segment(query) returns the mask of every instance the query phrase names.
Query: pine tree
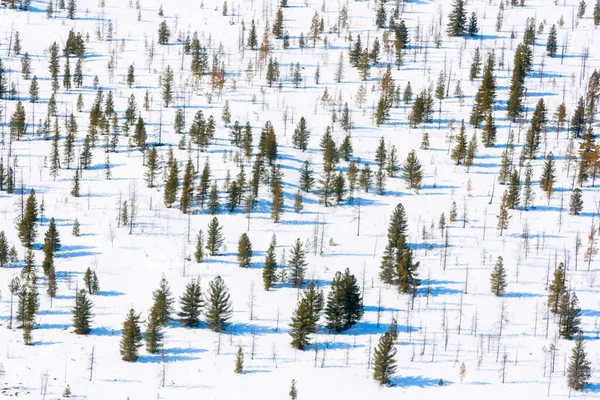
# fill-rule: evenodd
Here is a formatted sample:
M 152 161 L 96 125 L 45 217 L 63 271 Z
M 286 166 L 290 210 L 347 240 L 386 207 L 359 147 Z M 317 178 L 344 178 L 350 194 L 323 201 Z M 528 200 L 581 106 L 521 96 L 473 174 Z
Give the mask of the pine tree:
M 302 193 L 299 189 L 296 193 L 294 200 L 294 212 L 297 213 L 301 213 L 303 209 L 303 202 Z
M 29 99 L 30 103 L 37 103 L 39 99 L 39 88 L 38 79 L 36 75 L 35 74 L 31 81 L 30 85 L 29 94 Z
M 172 105 L 173 99 L 173 92 L 174 78 L 173 71 L 169 64 L 167 66 L 161 80 L 162 82 L 162 98 L 166 108 L 168 108 L 171 103 Z
M 153 354 L 157 353 L 162 346 L 163 333 L 162 332 L 162 326 L 159 321 L 160 317 L 157 309 L 153 307 L 150 311 L 146 326 L 146 330 L 144 336 L 145 341 L 146 345 L 146 349 L 148 353 Z
M 560 300 L 558 313 L 560 318 L 559 327 L 559 332 L 561 337 L 568 340 L 571 340 L 579 330 L 580 322 L 581 309 L 579 306 L 578 298 L 574 292 L 566 291 L 562 293 Z
M 209 197 L 207 205 L 209 213 L 212 215 L 217 214 L 220 206 L 218 190 L 217 183 L 213 182 L 210 189 Z
M 409 189 L 414 189 L 418 191 L 421 187 L 422 175 L 422 168 L 415 151 L 413 149 L 408 155 L 403 165 L 402 170 L 402 175 Z
M 177 314 L 180 318 L 180 323 L 185 326 L 194 328 L 198 326 L 202 309 L 205 305 L 204 301 L 202 297 L 200 282 L 193 279 L 186 285 L 185 293 L 180 299 L 181 307 L 181 311 Z
M 0 268 L 2 268 L 8 265 L 9 259 L 8 255 L 9 249 L 8 241 L 7 240 L 4 231 L 0 231 Z
M 164 198 L 165 207 L 170 208 L 175 203 L 178 189 L 179 185 L 178 170 L 178 164 L 176 158 L 170 164 L 170 168 L 167 180 L 165 185 Z
M 146 162 L 146 167 L 147 169 L 145 173 L 145 179 L 148 187 L 153 188 L 155 184 L 156 177 L 159 172 L 158 153 L 155 146 L 154 146 L 149 150 Z
M 582 194 L 581 189 L 577 188 L 575 188 L 572 193 L 570 198 L 569 207 L 569 213 L 576 216 L 580 214 L 582 210 L 583 206 Z
M 120 353 L 123 361 L 134 362 L 138 360 L 138 348 L 142 346 L 142 335 L 140 327 L 140 314 L 136 314 L 133 308 L 131 308 L 123 324 L 122 334 L 120 342 Z
M 554 272 L 553 279 L 548 288 L 549 292 L 548 301 L 548 305 L 552 313 L 557 314 L 559 311 L 559 306 L 560 300 L 565 292 L 567 291 L 565 279 L 564 268 L 564 264 L 561 262 Z
M 59 140 L 60 136 L 59 137 L 58 119 L 55 119 L 55 133 L 53 137 L 51 148 L 50 158 L 50 174 L 55 181 L 58 174 L 61 166 L 60 165 Z
M 256 50 L 258 42 L 257 41 L 257 35 L 256 28 L 254 20 L 252 20 L 251 26 L 249 34 L 247 43 L 248 47 L 252 50 Z
M 135 126 L 133 138 L 137 147 L 142 151 L 145 151 L 147 144 L 146 145 L 147 138 L 147 134 L 144 121 L 140 114 L 138 118 Z
M 93 304 L 87 296 L 85 289 L 82 289 L 76 294 L 75 305 L 72 311 L 73 315 L 73 324 L 76 334 L 83 335 L 87 335 L 91 330 L 91 321 L 93 316 L 92 311 Z
M 600 0 L 597 0 L 594 7 L 593 12 L 593 22 L 595 26 L 599 26 L 600 24 Z
M 540 179 L 540 186 L 546 194 L 549 202 L 554 190 L 555 169 L 554 166 L 554 158 L 552 152 L 549 152 L 547 156 Z
M 170 31 L 165 20 L 164 20 L 160 23 L 158 33 L 158 44 L 161 45 L 165 45 L 168 43 L 170 36 Z
M 172 296 L 170 286 L 164 275 L 160 280 L 159 288 L 153 292 L 153 302 L 152 311 L 156 311 L 156 322 L 162 326 L 168 325 L 171 320 L 171 316 L 174 312 L 174 306 L 175 301 Z
M 572 351 L 567 373 L 567 380 L 569 388 L 578 391 L 584 389 L 589 383 L 588 381 L 591 376 L 591 362 L 587 360 L 587 355 L 585 351 L 584 344 L 583 332 L 579 331 L 577 335 L 575 345 Z
M 37 236 L 38 214 L 37 202 L 34 189 L 31 189 L 25 205 L 25 210 L 23 216 L 18 221 L 17 226 L 18 236 L 23 246 L 30 249 Z
M 297 392 L 296 383 L 295 379 L 292 379 L 289 395 L 291 400 L 297 400 Z
M 499 213 L 497 217 L 498 220 L 497 227 L 500 231 L 500 235 L 501 237 L 504 230 L 508 229 L 510 217 L 508 210 L 508 192 L 504 191 L 501 201 Z
M 291 318 L 290 329 L 290 335 L 292 339 L 291 344 L 292 347 L 299 350 L 304 350 L 311 344 L 310 339 L 310 335 L 313 333 L 312 328 L 313 324 L 312 323 L 313 319 L 311 313 L 310 306 L 307 299 L 303 297 L 298 303 L 296 308 Z
M 282 212 L 283 214 L 284 204 L 284 196 L 283 191 L 279 182 L 274 185 L 273 192 L 273 198 L 271 210 L 271 215 L 274 223 L 279 223 Z
M 516 169 L 514 169 L 511 175 L 510 180 L 508 191 L 508 196 L 507 200 L 509 209 L 514 209 L 518 208 L 520 199 L 520 181 L 518 173 Z
M 491 292 L 496 296 L 502 296 L 505 292 L 507 284 L 506 281 L 506 271 L 503 264 L 503 257 L 499 256 L 490 277 Z
M 206 198 L 209 193 L 210 185 L 210 166 L 207 158 L 205 162 L 200 179 L 199 186 L 198 184 L 197 198 L 200 204 L 200 208 L 204 208 Z
M 247 268 L 250 267 L 252 255 L 252 245 L 246 233 L 243 233 L 240 237 L 238 244 L 238 250 L 237 257 L 238 265 L 243 268 Z
M 202 263 L 204 260 L 204 240 L 203 231 L 201 230 L 198 232 L 196 244 L 196 249 L 194 253 L 194 258 L 197 263 Z
M 556 55 L 558 47 L 557 42 L 557 33 L 556 26 L 553 24 L 550 30 L 547 41 L 546 48 L 547 55 L 553 59 Z
M 359 287 L 355 277 L 347 268 L 344 274 L 337 272 L 332 282 L 325 309 L 325 313 L 328 329 L 334 333 L 339 333 L 350 328 L 360 320 L 363 314 L 362 299 Z
M 498 178 L 498 182 L 502 185 L 506 184 L 510 179 L 510 173 L 512 165 L 511 166 L 511 161 L 509 157 L 509 153 L 506 149 L 502 152 L 501 159 L 501 165 Z
M 219 275 L 209 283 L 208 301 L 206 313 L 206 321 L 210 329 L 216 332 L 221 332 L 230 319 L 232 314 L 232 305 L 227 287 L 221 277 Z
M 471 66 L 470 65 L 469 79 L 472 81 L 478 76 L 481 71 L 481 58 L 480 51 L 479 47 L 476 47 Z
M 271 241 L 265 257 L 265 262 L 262 275 L 264 287 L 267 292 L 271 288 L 275 280 L 276 269 L 277 265 L 275 251 L 275 245 L 274 241 Z
M 469 36 L 473 37 L 474 36 L 479 32 L 479 30 L 477 22 L 477 18 L 475 12 L 472 12 L 471 17 L 470 17 L 467 31 Z
M 76 218 L 73 224 L 72 233 L 72 235 L 76 237 L 80 236 L 80 224 L 77 218 Z
M 290 252 L 289 267 L 289 283 L 295 287 L 298 288 L 302 286 L 304 281 L 304 277 L 307 265 L 305 251 L 303 247 L 302 243 L 298 237 L 295 242 L 295 243 Z
M 59 235 L 59 233 L 56 227 L 56 223 L 54 218 L 51 218 L 49 224 L 48 230 L 46 232 L 44 242 L 44 248 L 48 248 L 49 251 L 55 252 L 60 250 L 61 246 Z
M 310 135 L 310 131 L 307 129 L 305 117 L 301 117 L 293 135 L 292 140 L 294 147 L 299 149 L 303 151 L 307 151 L 308 142 Z
M 194 168 L 192 163 L 189 158 L 186 166 L 182 184 L 182 188 L 180 202 L 180 210 L 185 214 L 189 213 L 192 205 L 193 195 L 194 189 L 193 185 L 194 173 Z
M 467 145 L 466 130 L 464 120 L 462 120 L 459 134 L 456 138 L 456 144 L 452 151 L 451 157 L 455 162 L 456 165 L 460 165 L 465 160 L 467 152 Z
M 491 113 L 488 113 L 485 118 L 485 124 L 481 132 L 482 140 L 485 147 L 491 147 L 495 144 L 496 138 L 496 127 L 495 122 Z
M 308 192 L 312 190 L 314 183 L 313 171 L 309 161 L 305 160 L 300 169 L 300 187 L 303 191 Z
M 238 349 L 236 356 L 236 361 L 234 371 L 234 373 L 240 374 L 243 373 L 243 368 L 244 356 L 243 351 L 241 346 L 239 346 Z
M 134 66 L 133 64 L 129 66 L 126 80 L 128 87 L 131 88 L 134 86 L 135 82 L 135 73 Z
M 224 240 L 222 232 L 222 228 L 219 224 L 217 217 L 213 217 L 213 218 L 209 223 L 207 231 L 207 239 L 206 248 L 209 252 L 210 256 L 215 256 L 219 254 L 220 249 L 223 244 Z
M 386 332 L 380 337 L 378 345 L 374 352 L 373 361 L 374 368 L 373 377 L 381 386 L 389 384 L 392 376 L 396 370 L 396 362 L 397 364 L 396 355 L 397 351 L 394 345 L 393 334 Z

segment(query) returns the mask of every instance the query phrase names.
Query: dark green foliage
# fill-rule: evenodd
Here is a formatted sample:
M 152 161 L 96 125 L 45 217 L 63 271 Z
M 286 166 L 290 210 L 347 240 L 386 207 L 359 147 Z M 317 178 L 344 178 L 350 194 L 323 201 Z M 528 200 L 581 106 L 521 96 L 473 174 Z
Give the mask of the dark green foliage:
M 170 36 L 170 31 L 165 20 L 164 20 L 160 23 L 158 33 L 158 44 L 161 45 L 165 45 L 168 43 Z
M 422 175 L 422 168 L 419 160 L 414 149 L 408 155 L 403 165 L 402 170 L 402 176 L 405 181 L 408 188 L 410 189 L 414 189 L 418 191 L 421 187 Z
M 200 321 L 200 317 L 202 309 L 205 305 L 202 296 L 200 282 L 193 279 L 186 285 L 185 293 L 180 299 L 181 307 L 181 311 L 177 314 L 180 318 L 180 323 L 187 327 L 197 327 Z
M 561 262 L 555 270 L 553 275 L 553 279 L 548 288 L 549 293 L 548 300 L 548 306 L 551 312 L 555 314 L 559 313 L 559 307 L 560 301 L 563 295 L 567 291 L 566 284 L 566 280 L 564 270 L 564 264 Z
M 209 193 L 210 183 L 210 166 L 207 158 L 205 163 L 201 174 L 197 192 L 197 198 L 201 208 L 204 208 L 205 202 L 207 197 Z
M 133 138 L 137 147 L 143 152 L 146 148 L 147 134 L 144 121 L 141 116 L 139 116 L 135 126 L 134 134 Z
M 325 310 L 328 329 L 334 333 L 339 333 L 350 328 L 362 318 L 363 313 L 362 296 L 361 298 L 360 288 L 354 275 L 353 276 L 347 268 L 344 274 L 337 272 L 332 282 L 330 291 L 327 298 L 327 304 Z
M 393 335 L 387 331 L 380 337 L 378 345 L 375 349 L 373 357 L 373 363 L 374 367 L 373 376 L 376 381 L 381 385 L 387 385 L 390 383 L 392 375 L 396 372 L 396 355 L 397 351 L 394 345 Z
M 213 217 L 213 218 L 209 223 L 207 231 L 207 239 L 206 248 L 211 256 L 218 255 L 220 249 L 223 244 L 224 240 L 222 232 L 222 226 L 220 226 L 217 217 Z
M 164 198 L 165 207 L 170 208 L 175 203 L 177 195 L 179 185 L 178 170 L 178 166 L 177 161 L 175 158 L 170 164 L 170 168 L 167 180 L 165 185 Z
M 273 198 L 271 210 L 271 215 L 274 223 L 278 223 L 283 212 L 284 206 L 284 194 L 281 185 L 278 181 L 273 187 Z
M 462 120 L 460 129 L 459 134 L 455 139 L 456 140 L 456 144 L 452 151 L 451 157 L 455 162 L 456 165 L 459 165 L 464 162 L 467 154 L 467 147 L 466 130 L 464 120 Z
M 541 98 L 538 102 L 535 110 L 532 116 L 531 123 L 525 138 L 525 145 L 523 151 L 525 155 L 529 160 L 534 159 L 542 141 L 542 135 L 546 130 L 547 117 L 545 104 L 543 99 Z
M 487 125 L 490 118 L 493 122 L 492 114 L 496 96 L 496 81 L 494 73 L 494 69 L 495 57 L 494 52 L 490 52 L 487 57 L 484 69 L 482 81 L 474 99 L 474 103 L 470 117 L 470 124 L 475 127 L 479 127 L 481 123 L 485 120 Z M 486 147 L 490 147 L 490 145 L 486 145 Z
M 505 293 L 506 285 L 507 287 L 506 278 L 506 271 L 503 264 L 503 260 L 501 256 L 499 256 L 490 277 L 491 292 L 496 296 L 501 296 Z
M 518 173 L 516 169 L 513 169 L 512 173 L 511 173 L 507 199 L 508 203 L 508 209 L 515 209 L 519 206 L 520 196 L 520 181 Z
M 585 131 L 585 101 L 582 95 L 578 101 L 577 105 L 572 115 L 571 120 L 571 125 L 570 129 L 572 133 L 574 138 L 580 138 Z
M 23 246 L 30 249 L 37 236 L 38 212 L 37 202 L 34 189 L 31 189 L 25 205 L 25 210 L 23 216 L 18 220 L 17 225 L 18 236 Z
M 524 85 L 526 76 L 528 75 L 531 69 L 532 57 L 532 51 L 530 47 L 525 44 L 519 44 L 515 52 L 513 74 L 512 74 L 509 97 L 507 105 L 507 117 L 514 121 L 522 115 L 522 100 L 524 93 Z
M 559 333 L 562 338 L 571 340 L 580 329 L 581 317 L 581 309 L 579 306 L 578 298 L 574 292 L 570 292 L 565 290 L 562 294 L 560 298 L 558 311 L 559 319 Z
M 95 271 L 92 271 L 90 267 L 89 266 L 84 274 L 84 275 L 83 279 L 85 288 L 88 292 L 90 294 L 95 295 L 93 294 L 98 294 L 99 290 L 99 282 Z
M 579 331 L 577 335 L 575 345 L 572 351 L 567 373 L 567 380 L 569 388 L 578 391 L 583 389 L 589 384 L 588 380 L 591 378 L 591 362 L 587 360 L 587 357 L 584 346 L 583 332 Z
M 432 121 L 433 115 L 433 100 L 431 90 L 423 90 L 416 98 L 413 104 L 411 112 L 409 115 L 409 121 L 411 126 L 415 127 L 422 123 L 428 123 Z
M 0 268 L 4 267 L 8 265 L 9 259 L 8 255 L 9 251 L 9 246 L 4 231 L 0 231 Z
M 73 324 L 76 334 L 87 335 L 91 330 L 91 321 L 93 316 L 92 311 L 93 304 L 87 296 L 86 290 L 82 289 L 76 294 L 75 305 L 72 311 L 73 315 Z
M 553 25 L 552 26 L 549 33 L 546 46 L 546 51 L 548 56 L 553 58 L 557 55 L 556 54 L 558 48 L 557 41 L 557 32 L 556 27 L 557 26 Z
M 247 268 L 250 267 L 252 255 L 252 245 L 246 233 L 243 233 L 240 237 L 238 244 L 238 250 L 237 257 L 238 265 L 243 268 Z
M 170 285 L 163 275 L 160 282 L 159 288 L 153 292 L 153 305 L 151 311 L 156 313 L 155 319 L 157 324 L 164 326 L 168 325 L 174 312 L 174 306 L 175 301 L 171 293 Z
M 219 275 L 209 283 L 208 300 L 206 315 L 206 321 L 210 329 L 217 332 L 221 332 L 230 319 L 232 314 L 232 305 L 227 287 L 221 277 Z
M 49 224 L 48 229 L 46 232 L 44 242 L 44 248 L 48 247 L 47 248 L 53 252 L 60 251 L 61 245 L 58 231 L 56 227 L 56 223 L 54 218 L 51 218 Z
M 581 211 L 582 211 L 583 205 L 582 194 L 581 189 L 577 188 L 575 188 L 572 193 L 570 198 L 569 207 L 569 213 L 572 215 L 580 215 Z
M 289 267 L 289 283 L 297 288 L 302 286 L 307 265 L 305 251 L 299 237 L 290 251 L 290 254 L 288 263 Z
M 380 279 L 387 284 L 392 284 L 394 276 L 394 261 L 396 251 L 403 250 L 406 246 L 407 224 L 407 219 L 404 207 L 400 202 L 396 207 L 391 217 L 388 229 L 388 241 L 381 264 Z
M 192 205 L 193 195 L 194 189 L 193 185 L 194 173 L 194 168 L 192 162 L 188 159 L 185 170 L 182 185 L 181 195 L 180 202 L 180 210 L 184 213 L 189 213 Z
M 157 353 L 162 346 L 163 333 L 161 332 L 162 328 L 162 324 L 160 323 L 160 319 L 159 310 L 154 307 L 150 311 L 146 325 L 146 329 L 144 337 L 146 344 L 146 349 L 148 353 L 153 354 Z
M 292 142 L 294 147 L 299 149 L 303 151 L 307 151 L 308 142 L 310 135 L 310 131 L 307 129 L 305 117 L 301 117 L 292 137 Z
M 155 185 L 155 180 L 160 168 L 158 162 L 158 153 L 154 145 L 148 152 L 146 163 L 146 167 L 147 169 L 145 173 L 145 179 L 148 187 L 152 189 Z
M 553 153 L 549 152 L 546 158 L 545 162 L 540 179 L 540 187 L 544 190 L 549 200 L 552 195 L 554 190 L 555 170 Z
M 142 335 L 140 327 L 140 314 L 136 314 L 133 308 L 131 308 L 123 324 L 122 333 L 120 343 L 120 353 L 123 361 L 134 362 L 138 360 L 138 350 L 142 345 Z
M 449 16 L 449 22 L 447 26 L 447 32 L 449 36 L 461 36 L 465 34 L 467 30 L 467 19 L 465 7 L 464 0 L 454 0 L 452 6 L 452 10 Z
M 477 22 L 477 18 L 475 12 L 472 12 L 471 17 L 470 17 L 467 31 L 469 36 L 473 37 L 474 36 L 479 32 L 479 28 Z
M 265 263 L 263 269 L 262 277 L 265 290 L 269 291 L 275 280 L 276 269 L 277 265 L 275 250 L 275 244 L 273 240 L 272 240 L 267 251 L 265 259 Z

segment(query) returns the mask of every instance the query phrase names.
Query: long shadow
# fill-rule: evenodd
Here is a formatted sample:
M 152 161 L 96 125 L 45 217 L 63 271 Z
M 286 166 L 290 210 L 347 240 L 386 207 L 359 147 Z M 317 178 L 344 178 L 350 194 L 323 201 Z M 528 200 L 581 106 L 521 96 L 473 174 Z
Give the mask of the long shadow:
M 421 376 L 396 376 L 391 379 L 391 383 L 395 386 L 406 387 L 416 386 L 421 387 L 427 387 L 438 386 L 439 379 L 428 378 Z M 451 384 L 453 382 L 448 381 L 444 381 L 444 386 Z

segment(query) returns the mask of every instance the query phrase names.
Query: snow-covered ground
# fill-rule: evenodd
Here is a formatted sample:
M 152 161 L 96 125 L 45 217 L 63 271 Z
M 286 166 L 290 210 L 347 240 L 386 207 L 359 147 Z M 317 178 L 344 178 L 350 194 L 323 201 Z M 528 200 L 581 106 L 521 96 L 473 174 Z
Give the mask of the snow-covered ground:
M 593 370 L 590 388 L 572 397 L 597 398 L 600 376 L 598 261 L 584 263 L 583 256 L 593 219 L 598 226 L 598 191 L 587 183 L 583 188 L 584 212 L 579 217 L 567 214 L 573 174 L 563 170 L 568 134 L 550 132 L 534 165 L 535 209 L 510 211 L 510 226 L 501 237 L 495 227 L 503 186 L 498 185 L 497 176 L 510 129 L 515 129 L 516 160 L 529 123 L 520 128 L 505 118 L 514 49 L 521 40 L 527 16 L 547 24 L 534 45 L 534 66 L 526 82 L 529 118 L 540 96 L 546 101 L 549 117 L 563 100 L 570 116 L 593 68 L 600 68 L 600 30 L 593 27 L 591 3 L 583 19 L 576 19 L 577 1 L 525 0 L 525 7 L 506 7 L 502 31 L 495 30 L 498 1 L 470 1 L 466 8 L 477 13 L 481 34 L 473 38 L 448 38 L 445 32 L 450 1 L 409 1 L 401 7 L 412 40 L 401 69 L 392 68 L 395 81 L 404 89 L 410 80 L 415 95 L 435 81 L 442 68 L 451 69 L 450 96 L 444 100 L 438 129 L 438 113 L 431 124 L 411 130 L 407 123 L 410 105 L 392 109 L 391 121 L 376 128 L 372 116 L 379 97 L 378 81 L 386 67 L 372 68 L 363 109 L 354 104 L 361 78 L 347 62 L 348 32 L 324 34 L 329 46 L 298 48 L 299 33 L 307 34 L 315 10 L 323 17 L 326 31 L 337 22 L 339 7 L 347 5 L 353 39 L 360 33 L 364 45 L 383 33 L 374 29 L 375 2 L 290 2 L 283 14 L 292 45 L 286 50 L 274 38 L 272 54 L 281 63 L 282 89 L 266 85 L 264 70 L 248 81 L 245 68 L 258 57 L 258 51 L 240 50 L 241 25 L 255 19 L 260 45 L 265 24 L 273 22 L 278 2 L 228 2 L 228 16 L 223 16 L 220 0 L 163 2 L 164 17 L 158 16 L 159 1 L 142 0 L 140 11 L 123 1 L 107 0 L 104 9 L 97 1 L 79 0 L 76 20 L 68 20 L 63 9 L 52 19 L 46 19 L 47 1 L 33 1 L 29 12 L 0 8 L 0 55 L 30 119 L 44 116 L 51 91 L 47 48 L 55 41 L 62 47 L 71 29 L 89 34 L 84 65 L 84 87 L 65 92 L 61 87 L 57 95 L 62 145 L 65 134 L 63 119 L 73 109 L 79 128 L 76 145 L 81 150 L 96 89 L 91 85 L 96 74 L 105 93 L 112 91 L 120 118 L 132 93 L 148 128 L 149 142 L 157 142 L 162 119 L 162 143 L 170 144 L 181 164 L 189 158 L 201 168 L 209 158 L 213 176 L 222 182 L 228 169 L 234 177 L 239 167 L 224 151 L 230 149 L 229 130 L 221 121 L 222 107 L 229 100 L 233 120 L 252 124 L 255 146 L 265 121 L 272 121 L 279 141 L 279 161 L 284 174 L 285 212 L 279 225 L 270 218 L 271 195 L 262 187 L 258 207 L 248 220 L 240 209 L 231 215 L 223 207 L 218 215 L 226 240 L 225 253 L 197 265 L 192 259 L 197 231 L 205 230 L 212 216 L 198 209 L 190 216 L 164 206 L 162 176 L 160 188 L 146 188 L 142 152 L 127 147 L 127 138 L 121 138 L 117 153 L 110 153 L 112 179 L 106 180 L 102 138 L 94 151 L 92 167 L 82 173 L 80 198 L 70 196 L 75 169 L 62 169 L 54 181 L 48 170 L 51 141 L 32 136 L 30 125 L 24 140 L 13 142 L 11 164 L 17 155 L 17 187 L 33 188 L 47 207 L 37 242 L 41 243 L 50 216 L 57 220 L 63 246 L 56 261 L 60 292 L 50 305 L 43 276 L 38 280 L 42 300 L 32 346 L 24 346 L 21 329 L 7 329 L 10 312 L 9 280 L 20 273 L 20 266 L 0 269 L 0 359 L 6 372 L 0 379 L 0 393 L 30 398 L 60 398 L 68 383 L 76 398 L 101 399 L 240 399 L 287 399 L 291 380 L 296 379 L 300 399 L 332 398 L 532 398 L 569 396 L 564 370 L 574 343 L 558 338 L 555 373 L 548 373 L 548 349 L 555 340 L 556 321 L 546 321 L 547 278 L 560 260 L 568 263 L 568 285 L 579 297 L 588 354 Z M 401 162 L 415 148 L 424 168 L 423 188 L 417 195 L 399 178 L 388 179 L 385 196 L 361 192 L 361 202 L 324 208 L 316 194 L 306 195 L 302 214 L 292 212 L 301 164 L 310 157 L 319 176 L 323 165 L 318 141 L 331 120 L 331 108 L 319 102 L 326 88 L 338 107 L 348 101 L 352 114 L 354 156 L 372 164 L 380 136 L 397 148 Z M 298 297 L 297 289 L 279 284 L 267 293 L 262 286 L 262 265 L 272 234 L 276 232 L 278 260 L 296 239 L 312 240 L 315 226 L 324 233 L 322 256 L 309 249 L 307 277 L 327 291 L 334 273 L 349 268 L 364 287 L 365 318 L 343 334 L 333 335 L 320 327 L 315 345 L 303 352 L 291 348 L 288 325 Z M 147 318 L 153 292 L 164 274 L 178 299 L 191 278 L 200 277 L 204 291 L 213 277 L 221 275 L 231 292 L 234 309 L 231 328 L 219 336 L 204 325 L 188 330 L 175 322 L 165 330 L 164 355 L 148 355 L 143 347 L 137 363 L 122 362 L 119 352 L 121 326 L 130 306 Z M 480 45 L 482 55 L 495 48 L 497 60 L 504 47 L 504 67 L 497 68 L 498 96 L 495 115 L 498 131 L 496 147 L 479 147 L 474 164 L 468 173 L 447 155 L 448 119 L 467 120 L 480 79 L 467 79 L 474 49 Z M 411 312 L 409 297 L 378 281 L 390 214 L 399 202 L 405 206 L 422 285 Z M 223 95 L 210 94 L 210 76 L 194 89 L 190 75 L 190 56 L 182 56 L 182 43 L 175 39 L 196 32 L 210 54 L 221 50 L 227 74 Z M 177 108 L 186 109 L 186 132 L 198 109 L 217 120 L 216 138 L 205 154 L 178 149 L 172 122 Z M 391 387 L 378 387 L 367 359 L 394 315 L 399 320 L 398 367 Z M 74 335 L 70 320 L 75 293 L 88 266 L 97 271 L 102 291 L 94 297 L 93 329 L 89 336 Z M 15 30 L 20 32 L 22 52 L 30 52 L 33 72 L 40 80 L 40 103 L 27 103 L 30 82 L 21 79 L 20 56 L 7 56 Z M 13 194 L 0 193 L 0 228 L 24 258 L 14 224 L 21 198 L 20 189 Z M 118 203 L 136 189 L 140 207 L 133 233 L 117 225 Z M 557 170 L 555 193 L 548 203 L 539 183 L 544 151 L 555 153 Z M 508 273 L 507 295 L 498 299 L 489 292 L 489 276 L 498 255 L 503 257 Z M 175 72 L 175 106 L 163 109 L 158 78 L 168 64 Z M 458 220 L 449 226 L 449 253 L 445 270 L 442 265 L 444 243 L 437 225 L 441 213 L 448 215 L 453 199 L 458 205 Z M 563 16 L 565 25 L 558 29 L 558 44 L 568 43 L 564 59 L 544 57 L 547 32 Z M 247 230 L 255 251 L 251 269 L 241 269 L 236 262 L 237 240 Z M 301 115 L 306 118 L 312 133 L 307 152 L 292 149 L 291 135 Z M 2 156 L 7 162 L 9 121 L 17 102 L 3 99 Z M 169 46 L 156 45 L 158 25 L 164 19 L 173 33 Z M 245 371 L 240 375 L 233 372 L 238 345 L 245 350 Z M 291 83 L 290 66 L 298 61 L 303 68 L 299 89 Z M 340 53 L 344 53 L 344 80 L 335 84 L 334 77 Z M 128 66 L 135 64 L 136 85 L 130 90 L 125 81 Z M 452 94 L 458 78 L 466 95 L 463 107 Z M 441 20 L 443 37 L 440 49 L 434 46 L 432 33 Z M 507 309 L 502 339 L 497 339 L 502 303 Z M 110 20 L 114 31 L 112 41 L 97 39 L 96 30 L 106 35 Z M 429 133 L 431 149 L 418 149 L 424 131 Z M 92 381 L 87 367 L 92 348 L 96 358 Z M 529 230 L 529 250 L 526 256 L 522 234 L 525 224 Z M 585 74 L 579 79 L 585 48 L 590 49 Z M 150 112 L 141 108 L 147 89 L 152 97 Z M 70 235 L 75 217 L 81 224 L 81 237 Z M 112 53 L 117 64 L 111 81 L 107 66 Z M 333 134 L 339 145 L 345 133 L 337 122 Z M 583 242 L 576 262 L 574 251 L 577 233 Z M 78 94 L 83 94 L 84 111 L 74 110 Z M 461 383 L 458 366 L 464 362 L 467 372 Z M 317 64 L 322 74 L 318 85 L 313 81 Z M 39 244 L 35 253 L 38 267 L 43 257 Z M 502 384 L 501 371 L 506 353 L 506 379 Z M 254 297 L 254 319 L 250 319 L 250 297 Z M 424 42 L 417 50 L 417 25 Z M 147 46 L 153 46 L 154 60 L 149 63 Z M 166 160 L 167 145 L 158 149 Z M 431 234 L 423 244 L 422 229 Z M 474 128 L 467 126 L 468 139 Z M 377 324 L 380 295 L 381 315 Z

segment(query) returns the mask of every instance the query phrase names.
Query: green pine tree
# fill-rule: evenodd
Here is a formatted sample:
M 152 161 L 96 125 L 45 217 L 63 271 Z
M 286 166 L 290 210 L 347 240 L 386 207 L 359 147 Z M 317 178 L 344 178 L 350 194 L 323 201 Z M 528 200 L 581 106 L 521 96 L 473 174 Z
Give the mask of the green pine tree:
M 192 279 L 186 286 L 185 293 L 180 299 L 181 307 L 181 311 L 177 314 L 180 318 L 180 323 L 185 326 L 193 328 L 197 327 L 200 321 L 200 316 L 205 303 L 202 297 L 200 282 L 194 279 Z
M 588 386 L 591 375 L 591 362 L 587 360 L 587 355 L 584 346 L 583 332 L 579 331 L 577 335 L 575 345 L 572 352 L 567 372 L 567 380 L 569 388 L 573 390 L 579 391 Z
M 496 296 L 502 296 L 505 292 L 507 284 L 506 281 L 506 271 L 503 264 L 503 257 L 499 256 L 490 277 L 491 292 Z
M 265 290 L 269 291 L 275 281 L 275 279 L 277 264 L 275 250 L 275 245 L 274 241 L 272 241 L 267 251 L 265 259 L 265 263 L 263 269 L 262 277 Z
M 231 318 L 232 312 L 232 304 L 230 300 L 230 296 L 227 288 L 223 280 L 219 275 L 209 283 L 208 301 L 206 313 L 206 321 L 210 329 L 216 332 L 221 332 Z
M 238 250 L 237 257 L 238 265 L 243 268 L 249 268 L 251 264 L 252 254 L 252 245 L 246 233 L 243 233 L 240 237 L 238 244 Z
M 298 288 L 302 286 L 304 282 L 304 277 L 307 265 L 305 251 L 303 247 L 302 243 L 298 237 L 290 252 L 290 257 L 288 262 L 289 268 L 289 283 L 295 287 Z
M 234 371 L 234 373 L 240 374 L 243 373 L 244 354 L 241 346 L 239 346 L 238 349 L 236 356 L 236 361 Z
M 204 260 L 204 239 L 203 232 L 204 231 L 200 230 L 197 235 L 196 248 L 194 255 L 195 261 L 198 263 L 202 263 Z
M 123 361 L 134 362 L 138 360 L 138 350 L 142 345 L 142 335 L 140 327 L 140 314 L 136 314 L 133 308 L 131 308 L 123 324 L 123 326 L 120 343 L 120 353 Z
M 206 248 L 211 256 L 214 256 L 219 254 L 220 249 L 223 244 L 224 240 L 222 232 L 222 228 L 219 224 L 217 217 L 213 217 L 213 219 L 209 223 L 207 231 L 207 239 Z
M 394 345 L 393 334 L 386 332 L 380 337 L 378 345 L 374 351 L 373 360 L 374 369 L 373 374 L 374 379 L 382 386 L 390 384 L 392 377 L 396 370 L 396 362 L 397 364 L 396 355 L 397 351 Z
M 93 303 L 87 296 L 85 289 L 82 289 L 76 294 L 75 305 L 72 311 L 73 315 L 73 324 L 76 334 L 83 335 L 87 335 L 91 330 L 91 321 L 93 316 L 92 311 Z
M 157 312 L 156 319 L 157 323 L 163 326 L 168 325 L 171 320 L 171 317 L 174 312 L 174 305 L 175 301 L 171 293 L 170 285 L 164 276 L 160 280 L 159 288 L 153 292 L 153 302 L 152 311 Z
M 146 326 L 144 337 L 146 345 L 146 349 L 148 353 L 153 354 L 157 353 L 162 346 L 163 335 L 161 331 L 162 330 L 162 326 L 160 322 L 160 316 L 158 308 L 153 307 L 150 311 Z

